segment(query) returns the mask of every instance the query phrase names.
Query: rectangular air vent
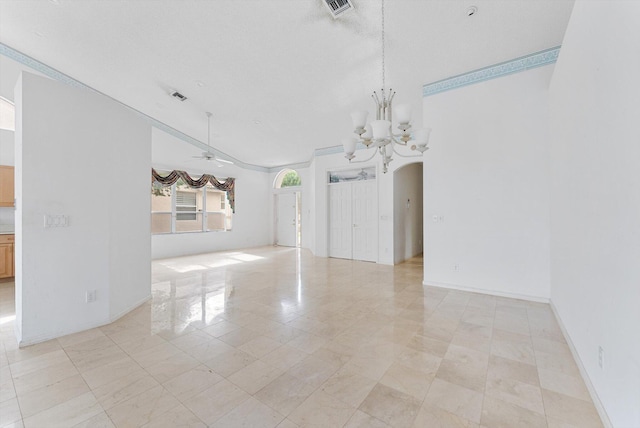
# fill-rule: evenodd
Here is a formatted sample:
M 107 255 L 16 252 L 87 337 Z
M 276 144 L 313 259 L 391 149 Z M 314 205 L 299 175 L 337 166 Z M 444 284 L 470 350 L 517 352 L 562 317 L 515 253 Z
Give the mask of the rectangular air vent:
M 325 4 L 331 13 L 334 18 L 338 18 L 345 12 L 349 10 L 353 10 L 353 5 L 350 0 L 322 0 Z
M 186 96 L 182 94 L 177 91 L 175 91 L 171 93 L 171 95 L 181 101 L 183 101 L 187 100 L 187 98 Z

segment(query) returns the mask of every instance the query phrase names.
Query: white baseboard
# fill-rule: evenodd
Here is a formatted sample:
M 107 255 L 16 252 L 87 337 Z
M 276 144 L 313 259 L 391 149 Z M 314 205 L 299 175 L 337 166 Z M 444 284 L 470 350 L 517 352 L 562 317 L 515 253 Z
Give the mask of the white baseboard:
M 138 307 L 142 305 L 151 299 L 151 294 L 149 294 L 149 295 L 140 300 L 117 314 L 111 317 L 109 323 L 115 322 L 116 321 L 128 313 L 132 311 Z
M 21 340 L 19 343 L 20 348 L 33 345 L 65 336 L 77 333 L 94 328 L 100 327 L 111 322 L 107 319 L 102 321 L 88 323 L 79 325 L 75 328 L 67 330 L 60 330 L 52 333 L 48 333 L 44 335 L 31 337 L 31 338 Z
M 614 428 L 603 405 L 595 389 L 576 349 L 573 343 L 553 302 L 550 299 L 549 303 L 558 324 L 568 345 L 584 382 L 588 390 L 595 407 L 600 417 L 603 424 L 606 428 Z
M 145 303 L 152 298 L 150 293 L 149 295 L 109 319 L 83 324 L 72 329 L 59 331 L 40 336 L 36 336 L 25 340 L 21 340 L 18 345 L 21 348 L 61 337 L 104 326 L 113 322 Z
M 431 286 L 441 288 L 457 290 L 477 293 L 491 295 L 500 297 L 504 297 L 543 303 L 549 303 L 549 298 L 547 297 L 526 295 L 515 293 L 503 292 L 494 290 L 482 289 L 471 287 L 454 284 L 435 282 L 430 281 L 421 283 L 425 286 Z

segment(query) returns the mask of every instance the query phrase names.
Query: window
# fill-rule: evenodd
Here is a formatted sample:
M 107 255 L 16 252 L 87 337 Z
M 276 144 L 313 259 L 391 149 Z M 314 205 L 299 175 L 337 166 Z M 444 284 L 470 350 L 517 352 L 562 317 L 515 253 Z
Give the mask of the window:
M 178 221 L 187 220 L 197 220 L 196 192 L 177 191 L 176 194 L 176 218 Z
M 164 187 L 156 183 L 151 188 L 151 226 L 152 234 L 159 234 L 214 231 L 224 231 L 231 230 L 232 222 L 232 211 L 227 201 L 227 193 L 219 190 L 209 184 L 200 189 L 192 188 L 180 179 L 173 185 L 169 187 Z
M 297 172 L 297 171 L 289 169 L 283 169 L 276 177 L 274 184 L 274 188 L 279 189 L 277 188 L 294 187 L 301 186 L 301 178 Z

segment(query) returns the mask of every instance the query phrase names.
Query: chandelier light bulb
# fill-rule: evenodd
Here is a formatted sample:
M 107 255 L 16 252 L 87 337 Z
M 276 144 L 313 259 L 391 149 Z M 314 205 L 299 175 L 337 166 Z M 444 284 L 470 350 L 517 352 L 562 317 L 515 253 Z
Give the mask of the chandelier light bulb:
M 428 143 L 429 138 L 431 130 L 431 128 L 425 128 L 427 129 L 422 128 L 424 129 L 419 129 L 415 131 L 414 132 L 413 138 L 416 144 L 419 145 L 426 146 Z
M 351 113 L 351 116 L 353 123 L 354 128 L 359 129 L 364 128 L 366 124 L 368 113 L 367 111 L 362 110 L 358 110 Z
M 365 132 L 361 135 L 362 138 L 366 140 L 370 140 L 373 136 L 371 124 L 366 124 L 366 125 L 364 128 Z
M 343 146 L 345 154 L 349 155 L 353 155 L 354 151 L 355 152 L 357 141 L 358 140 L 352 137 L 348 137 L 350 138 L 344 138 L 342 141 Z
M 373 134 L 373 138 L 377 140 L 385 139 L 389 136 L 391 123 L 387 120 L 376 120 L 371 122 L 371 125 Z
M 394 108 L 395 117 L 400 124 L 408 124 L 411 119 L 411 106 L 408 104 L 399 104 Z

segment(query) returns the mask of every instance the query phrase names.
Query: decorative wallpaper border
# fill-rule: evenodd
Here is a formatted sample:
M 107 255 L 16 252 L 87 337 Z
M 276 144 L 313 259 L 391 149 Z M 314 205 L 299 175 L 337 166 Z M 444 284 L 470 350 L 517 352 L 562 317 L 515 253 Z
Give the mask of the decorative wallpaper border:
M 555 63 L 557 60 L 561 46 L 551 48 L 515 59 L 483 68 L 473 71 L 424 85 L 423 88 L 423 97 L 426 97 L 465 86 L 478 83 L 508 75 Z

